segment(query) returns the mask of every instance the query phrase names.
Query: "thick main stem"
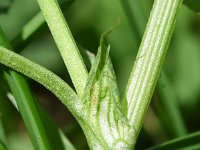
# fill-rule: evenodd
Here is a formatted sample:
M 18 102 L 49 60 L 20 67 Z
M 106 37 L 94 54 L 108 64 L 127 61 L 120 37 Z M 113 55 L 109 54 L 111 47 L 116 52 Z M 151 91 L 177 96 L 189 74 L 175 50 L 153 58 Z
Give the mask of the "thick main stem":
M 162 106 L 160 104 L 156 107 L 160 107 L 164 108 L 163 110 L 166 114 L 166 116 L 170 119 L 171 117 L 171 121 L 170 123 L 173 129 L 172 130 L 174 134 L 174 136 L 180 136 L 186 134 L 186 129 L 181 115 L 179 109 L 177 105 L 175 105 L 176 101 L 175 94 L 171 88 L 170 89 L 171 84 L 169 80 L 167 80 L 168 78 L 166 74 L 164 67 L 162 70 L 162 76 L 159 80 L 157 84 L 157 90 L 160 96 L 159 100 L 162 103 L 167 104 Z M 140 44 L 140 40 L 142 39 L 142 35 L 144 30 L 145 24 L 146 26 L 147 15 L 145 15 L 145 12 L 142 6 L 141 1 L 133 0 L 125 0 L 127 1 L 121 0 L 122 6 L 123 4 L 124 10 L 125 12 L 128 17 L 128 20 L 133 30 L 133 34 L 135 35 L 135 34 L 139 36 L 137 43 Z M 148 7 L 153 2 L 151 1 L 146 1 L 145 6 L 146 10 Z M 166 85 L 164 86 L 166 87 L 162 87 L 162 84 Z M 135 8 L 138 6 L 139 9 Z M 167 107 L 170 105 L 172 107 Z M 172 119 L 176 117 L 176 119 Z
M 167 50 L 174 28 L 175 21 L 181 5 L 183 0 L 155 0 L 151 14 L 148 22 L 142 42 L 130 77 L 127 87 L 126 95 L 127 117 L 129 120 L 131 125 L 133 125 L 137 136 L 138 135 L 143 121 L 144 116 L 150 102 L 153 92 L 155 88 L 156 82 L 159 75 L 161 66 Z

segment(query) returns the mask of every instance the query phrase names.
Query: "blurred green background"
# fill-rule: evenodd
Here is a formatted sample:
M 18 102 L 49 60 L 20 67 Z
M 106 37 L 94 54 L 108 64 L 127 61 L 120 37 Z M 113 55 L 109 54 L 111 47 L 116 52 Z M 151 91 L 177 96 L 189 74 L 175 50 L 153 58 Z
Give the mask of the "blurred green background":
M 92 52 L 96 53 L 98 47 L 101 34 L 120 19 L 120 24 L 118 28 L 110 34 L 108 40 L 111 46 L 111 57 L 115 70 L 121 94 L 122 95 L 135 59 L 139 44 L 140 35 L 137 34 L 130 23 L 120 0 L 76 0 L 68 9 L 63 11 L 75 39 L 82 46 Z M 176 101 L 177 109 L 179 110 L 185 124 L 187 133 L 189 133 L 200 130 L 200 119 L 199 115 L 200 101 L 200 17 L 188 8 L 183 6 L 178 17 L 174 33 L 163 67 L 170 83 L 172 92 Z M 159 102 L 162 96 L 160 96 L 157 87 L 153 96 L 151 105 L 148 112 L 135 149 L 140 150 L 163 142 L 173 138 L 177 137 L 172 128 L 170 122 L 166 116 L 163 104 Z M 48 112 L 63 130 L 75 146 L 79 149 L 88 149 L 86 141 L 82 131 L 75 120 L 57 98 L 40 85 L 30 80 L 30 84 L 34 94 L 36 94 L 38 98 Z M 46 26 L 37 36 L 20 54 L 48 68 L 63 78 L 71 85 L 71 82 L 60 55 L 54 42 L 49 30 Z M 22 28 L 35 14 L 39 12 L 39 7 L 36 0 L 0 0 L 0 24 L 10 41 L 20 32 Z M 0 104 L 1 115 L 4 120 L 3 124 L 6 130 L 6 134 L 8 138 L 9 145 L 11 150 L 29 150 L 33 149 L 26 130 L 19 114 L 9 101 L 4 101 L 8 107 L 2 109 Z M 154 0 L 149 0 L 148 5 L 145 0 L 140 0 L 143 11 L 146 18 L 148 17 Z M 143 20 L 139 14 L 136 19 Z M 158 80 L 162 80 L 162 72 Z M 140 26 L 143 31 L 146 26 Z M 3 93 L 0 98 L 3 98 Z

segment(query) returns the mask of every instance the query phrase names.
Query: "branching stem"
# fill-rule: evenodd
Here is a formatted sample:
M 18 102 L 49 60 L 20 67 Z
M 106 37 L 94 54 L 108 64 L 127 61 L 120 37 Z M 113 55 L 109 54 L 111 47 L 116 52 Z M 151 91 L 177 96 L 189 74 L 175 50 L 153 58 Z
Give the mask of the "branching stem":
M 167 50 L 174 28 L 175 21 L 181 5 L 183 0 L 155 0 L 151 14 L 148 22 L 142 42 L 140 46 L 134 66 L 127 86 L 125 99 L 127 108 L 127 118 L 134 127 L 138 136 L 143 120 L 144 116 L 150 102 L 160 71 L 161 66 Z
M 59 77 L 50 71 L 43 67 L 13 52 L 3 47 L 0 47 L 0 63 L 1 63 L 23 74 L 36 81 L 44 86 L 59 98 L 62 102 L 72 113 L 76 118 L 81 120 L 84 115 L 82 114 L 84 114 L 82 109 L 83 105 L 80 100 L 76 94 L 66 82 L 65 82 Z

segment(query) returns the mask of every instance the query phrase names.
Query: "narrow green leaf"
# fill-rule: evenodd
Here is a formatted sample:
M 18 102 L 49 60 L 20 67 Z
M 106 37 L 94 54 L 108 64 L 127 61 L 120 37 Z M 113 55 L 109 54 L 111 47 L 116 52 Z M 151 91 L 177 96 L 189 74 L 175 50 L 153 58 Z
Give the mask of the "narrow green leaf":
M 41 118 L 41 120 L 45 129 L 45 131 L 47 135 L 49 141 L 51 145 L 51 149 L 68 150 L 75 150 L 74 146 L 73 146 L 64 134 L 62 130 L 58 128 L 58 127 L 55 123 L 47 113 L 41 105 L 37 100 L 36 100 L 31 104 L 35 104 L 37 108 L 37 110 Z M 26 118 L 25 122 L 29 122 L 30 118 Z M 18 106 L 15 106 L 17 110 L 18 110 Z M 27 103 L 23 101 L 22 101 L 22 103 Z M 28 130 L 31 129 L 33 128 L 28 128 Z M 34 99 L 36 99 L 36 98 L 34 96 Z M 28 108 L 30 109 L 34 108 L 32 107 L 33 108 Z M 12 86 L 14 86 L 13 83 Z M 25 88 L 28 89 L 28 88 L 29 87 Z M 12 96 L 14 97 L 13 94 Z
M 168 78 L 164 71 L 161 72 L 161 76 L 158 80 L 157 88 L 159 89 L 158 92 L 160 97 L 159 100 L 162 104 L 157 106 L 160 107 L 161 111 L 165 113 L 165 116 L 167 116 L 167 119 L 164 123 L 168 125 L 169 125 L 171 132 L 176 137 L 185 135 L 187 133 L 186 128 L 184 124 L 183 119 L 180 112 L 178 107 L 177 102 L 175 95 L 175 94 Z
M 200 149 L 200 133 L 199 131 L 179 138 L 177 138 L 175 139 L 162 144 L 148 149 L 149 150 L 170 150 L 174 149 L 189 150 L 195 150 Z
M 12 105 L 8 99 L 9 95 L 9 93 L 4 92 L 7 91 L 8 86 L 6 81 L 4 80 L 2 71 L 1 68 L 2 70 L 2 65 L 0 65 L 0 117 L 3 124 L 6 128 L 6 129 L 10 131 L 11 130 L 16 129 L 16 125 L 11 123 L 12 122 L 16 122 L 17 120 L 17 118 L 13 115 L 14 111 L 12 108 Z
M 62 141 L 59 141 L 60 131 L 56 131 L 56 126 L 50 123 L 50 122 L 45 116 L 44 118 L 45 112 L 39 114 L 44 117 L 42 121 L 46 121 L 47 122 L 43 122 L 44 124 L 41 121 L 31 93 L 29 92 L 27 83 L 26 82 L 22 77 L 15 72 L 14 71 L 10 71 L 11 73 L 11 77 L 9 73 L 6 73 L 7 81 L 8 79 L 12 92 L 14 93 L 14 97 L 16 98 L 19 108 L 23 117 L 25 121 L 25 123 L 32 138 L 32 140 L 36 149 L 53 149 L 57 148 L 62 149 L 63 146 Z M 68 149 L 73 149 L 73 146 L 68 143 L 70 142 L 66 142 L 67 140 L 63 138 L 61 139 L 64 139 L 65 145 L 68 146 Z M 4 45 L 2 46 L 7 46 L 5 41 L 2 41 L 6 38 L 2 36 L 0 39 L 0 42 Z M 47 135 L 51 135 L 52 136 L 46 137 L 45 131 L 46 130 Z M 46 125 L 45 130 L 43 124 L 44 125 Z M 53 131 L 46 129 L 50 129 L 50 127 Z M 54 140 L 53 139 L 53 138 L 57 138 L 58 139 Z M 48 145 L 48 141 L 50 142 Z M 9 47 L 11 47 L 10 44 Z M 38 111 L 41 112 L 41 111 L 42 110 Z
M 198 0 L 184 0 L 184 4 L 186 5 L 191 9 L 197 13 L 200 13 L 200 1 Z
M 21 75 L 18 74 L 13 71 L 5 71 L 4 69 L 4 73 L 6 78 L 13 93 L 14 101 L 13 103 L 17 103 L 16 106 L 20 111 L 23 119 L 25 123 L 32 140 L 34 147 L 37 148 L 40 143 L 37 139 L 41 139 L 41 142 L 46 145 L 50 144 L 50 149 L 60 149 L 60 150 L 64 149 L 64 145 L 62 141 L 63 138 L 64 140 L 64 136 L 61 137 L 60 134 L 62 133 L 54 123 L 40 105 L 35 99 L 31 92 L 30 93 L 30 89 L 28 85 Z M 3 32 L 4 31 L 1 31 L 0 42 L 2 45 L 11 47 L 8 42 Z M 66 146 L 69 148 L 66 148 L 72 150 L 74 149 L 72 145 L 71 145 L 69 141 Z M 46 140 L 46 144 L 45 142 L 44 140 Z M 4 86 L 6 86 L 5 83 Z M 67 140 L 66 137 L 65 140 Z M 42 148 L 41 145 L 40 148 Z
M 44 125 L 45 129 L 46 132 L 49 139 L 49 141 L 51 144 L 53 150 L 55 149 L 64 150 L 75 150 L 74 146 L 73 146 L 64 134 L 61 129 L 59 129 L 57 125 L 55 123 L 50 117 L 38 101 L 36 101 L 36 103 L 37 109 L 41 117 L 41 119 Z
M 10 74 L 6 74 L 6 76 L 5 76 L 10 86 L 12 92 L 17 100 L 17 105 L 28 129 L 30 129 L 28 131 L 33 143 L 33 145 L 35 148 L 36 149 L 41 149 L 41 148 L 45 150 L 47 149 L 51 149 L 50 146 L 50 144 L 47 139 L 48 139 L 46 134 L 45 133 L 44 128 L 43 126 L 36 108 L 34 108 L 35 104 L 34 105 L 33 101 L 29 101 L 29 99 L 32 99 L 32 95 L 28 94 L 30 93 L 26 87 L 28 86 L 22 76 L 19 76 L 16 72 L 12 72 L 10 77 Z M 25 100 L 26 102 L 26 103 L 24 102 Z
M 147 21 L 148 16 L 147 15 L 144 10 L 141 0 L 120 0 L 125 12 L 127 16 L 127 18 L 131 26 L 131 28 L 133 31 L 133 33 L 137 35 L 137 39 L 138 45 L 138 47 L 142 38 L 142 36 L 144 32 Z M 146 9 L 150 4 L 150 1 L 146 1 L 145 5 Z
M 37 149 L 42 149 L 47 150 L 45 149 L 50 149 L 50 143 L 49 143 L 43 128 L 39 115 L 36 110 L 35 106 L 32 100 L 32 96 L 27 87 L 27 85 L 23 77 L 14 71 L 7 70 L 9 71 L 4 71 L 5 78 L 6 78 L 10 87 L 12 92 L 14 93 L 14 97 L 16 98 L 16 102 L 20 110 L 21 114 L 22 115 L 26 125 L 29 130 L 28 130 L 32 140 L 33 144 L 33 146 Z M 1 29 L 0 30 L 0 45 L 4 47 L 7 47 L 11 49 L 11 46 L 8 41 L 7 38 Z
M 5 131 L 4 131 L 3 124 L 2 125 L 1 116 L 0 116 L 0 150 L 6 150 L 7 140 L 6 140 Z M 1 115 L 1 114 L 0 114 Z
M 19 53 L 21 51 L 29 44 L 33 41 L 33 39 L 37 37 L 37 35 L 39 35 L 44 28 L 45 26 L 46 28 L 45 20 L 42 14 L 42 12 L 40 12 L 36 14 L 29 22 L 24 25 L 22 29 L 12 41 L 12 45 L 14 48 L 16 53 Z M 75 1 L 73 0 L 68 0 L 61 3 L 61 9 L 65 10 L 66 9 Z
M 88 73 L 85 65 L 79 51 L 71 33 L 66 21 L 62 13 L 58 3 L 57 0 L 38 0 L 40 7 L 49 27 L 60 52 L 65 64 L 67 68 L 73 83 L 79 96 L 81 96 L 84 90 L 88 76 Z

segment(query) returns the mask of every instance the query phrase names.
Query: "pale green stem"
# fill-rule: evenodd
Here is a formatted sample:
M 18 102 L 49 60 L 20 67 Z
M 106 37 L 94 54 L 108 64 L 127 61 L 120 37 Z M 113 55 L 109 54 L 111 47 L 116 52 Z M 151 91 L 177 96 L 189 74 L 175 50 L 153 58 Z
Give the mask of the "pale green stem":
M 62 13 L 58 3 L 56 0 L 38 0 L 40 7 L 49 27 L 60 52 L 65 64 L 67 68 L 73 83 L 79 96 L 81 96 L 84 90 L 87 81 L 88 73 L 85 65 L 79 51 L 71 33 L 66 21 Z
M 180 136 L 186 134 L 186 129 L 181 115 L 177 104 L 176 103 L 175 93 L 173 92 L 170 81 L 169 80 L 163 68 L 162 70 L 162 76 L 159 81 L 157 85 L 159 88 L 157 89 L 161 96 L 159 100 L 164 104 L 161 109 L 164 108 L 163 111 L 165 111 L 168 118 L 169 120 L 171 117 L 170 126 L 170 130 L 172 127 L 173 132 L 175 136 Z M 141 8 L 143 8 L 142 1 L 140 0 L 125 0 L 127 1 L 121 0 L 122 5 L 123 3 L 125 13 L 127 14 L 128 18 L 128 20 L 130 23 L 134 32 L 134 34 L 138 32 L 137 37 L 139 37 L 138 44 L 139 44 L 142 37 L 143 31 L 144 26 L 145 28 L 146 20 L 148 19 L 144 9 Z M 146 1 L 145 6 L 146 10 L 148 7 L 153 2 L 151 1 Z M 162 84 L 166 85 L 164 86 L 166 87 L 162 87 Z M 160 104 L 158 107 L 161 106 Z
M 34 63 L 27 59 L 13 52 L 8 49 L 1 47 L 0 48 L 0 63 L 1 63 L 29 77 L 38 82 L 44 86 L 48 89 L 62 101 L 62 102 L 76 118 L 80 123 L 82 119 L 83 120 L 85 110 L 84 110 L 82 101 L 81 101 L 73 90 L 63 80 L 53 73 L 45 68 L 35 63 Z
M 127 117 L 130 122 L 134 127 L 137 135 L 138 135 L 143 122 L 144 115 L 147 110 L 159 75 L 161 66 L 167 50 L 174 28 L 175 21 L 181 5 L 183 0 L 155 0 L 145 32 L 133 69 L 130 76 L 126 91 L 126 97 Z

